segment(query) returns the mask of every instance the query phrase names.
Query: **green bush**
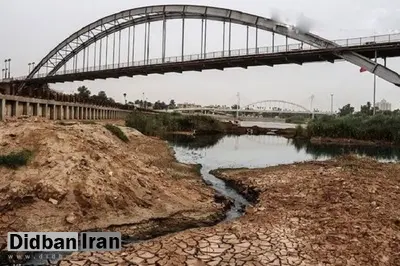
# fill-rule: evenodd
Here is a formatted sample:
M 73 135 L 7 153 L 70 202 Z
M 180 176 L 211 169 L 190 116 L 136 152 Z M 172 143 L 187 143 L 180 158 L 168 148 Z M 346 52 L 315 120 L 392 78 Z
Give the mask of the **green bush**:
M 128 138 L 122 130 L 118 127 L 110 124 L 106 124 L 105 127 L 107 129 L 116 136 L 120 139 L 125 142 L 129 142 L 129 140 Z
M 224 132 L 224 128 L 223 124 L 219 121 L 211 117 L 206 116 L 190 115 L 183 115 L 175 113 L 169 114 L 171 113 L 147 114 L 139 111 L 135 111 L 127 117 L 126 126 L 134 128 L 146 135 L 159 136 L 165 133 L 181 131 L 191 131 L 195 130 L 199 132 L 203 131 L 216 133 L 220 133 Z
M 26 165 L 29 161 L 33 155 L 33 152 L 29 150 L 25 149 L 19 152 L 13 152 L 7 155 L 0 155 L 0 166 L 4 166 L 10 168 L 17 168 Z
M 335 118 L 327 118 L 325 117 L 313 120 L 307 125 L 307 132 L 310 137 L 321 137 L 344 138 L 350 138 L 362 140 L 371 140 L 386 141 L 400 143 L 400 116 L 387 115 L 383 114 L 378 114 L 374 116 L 356 115 L 351 115 Z

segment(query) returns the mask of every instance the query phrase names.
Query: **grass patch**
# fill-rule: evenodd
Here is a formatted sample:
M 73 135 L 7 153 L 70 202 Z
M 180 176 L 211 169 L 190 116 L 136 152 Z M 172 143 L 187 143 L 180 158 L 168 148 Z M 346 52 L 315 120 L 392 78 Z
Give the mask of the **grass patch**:
M 0 166 L 6 166 L 4 167 L 15 169 L 19 167 L 27 165 L 27 164 L 32 157 L 33 156 L 33 152 L 29 150 L 25 149 L 24 150 L 17 152 L 13 152 L 7 155 L 0 155 Z
M 122 130 L 118 127 L 110 124 L 106 124 L 105 127 L 107 129 L 113 134 L 123 141 L 125 142 L 129 142 L 129 139 Z

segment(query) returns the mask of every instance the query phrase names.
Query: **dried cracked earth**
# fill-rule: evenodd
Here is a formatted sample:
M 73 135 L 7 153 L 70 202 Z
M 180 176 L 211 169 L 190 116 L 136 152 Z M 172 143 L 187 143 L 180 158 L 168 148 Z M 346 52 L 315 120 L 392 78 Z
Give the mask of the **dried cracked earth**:
M 229 183 L 250 198 L 258 198 L 257 202 L 248 208 L 245 215 L 234 221 L 222 223 L 211 227 L 188 230 L 147 241 L 126 246 L 119 252 L 75 253 L 58 263 L 63 266 L 78 265 L 350 265 L 400 265 L 400 211 L 398 207 L 400 200 L 400 165 L 379 163 L 369 159 L 361 159 L 353 157 L 344 157 L 325 162 L 312 162 L 258 169 L 236 169 L 218 170 L 215 174 Z

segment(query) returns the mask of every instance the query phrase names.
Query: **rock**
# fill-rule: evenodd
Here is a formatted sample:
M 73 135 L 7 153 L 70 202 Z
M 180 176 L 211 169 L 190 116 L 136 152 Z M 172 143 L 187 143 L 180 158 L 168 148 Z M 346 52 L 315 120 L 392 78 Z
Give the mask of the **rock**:
M 108 173 L 111 178 L 113 176 L 113 172 L 111 171 Z
M 50 202 L 55 205 L 59 204 L 58 203 L 58 201 L 56 199 L 50 198 L 49 201 Z
M 73 213 L 71 213 L 67 215 L 65 219 L 66 219 L 66 221 L 70 224 L 74 224 L 76 222 L 77 218 L 75 214 Z

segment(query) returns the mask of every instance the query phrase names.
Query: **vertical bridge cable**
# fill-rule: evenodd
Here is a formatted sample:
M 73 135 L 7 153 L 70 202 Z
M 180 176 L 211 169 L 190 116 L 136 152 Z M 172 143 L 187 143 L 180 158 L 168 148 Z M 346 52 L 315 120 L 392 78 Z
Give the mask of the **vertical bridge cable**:
M 162 60 L 163 64 L 165 62 L 166 50 L 166 21 L 165 14 L 163 20 L 162 37 Z
M 275 50 L 274 43 L 275 45 L 275 34 L 276 33 L 272 32 L 272 50 L 273 54 Z
M 132 30 L 133 32 L 132 36 L 133 34 L 132 41 L 132 65 L 134 65 L 135 55 L 135 27 L 134 25 Z
M 93 64 L 94 70 L 96 70 L 96 60 L 97 46 L 97 40 L 95 40 L 94 51 L 94 66 Z
M 105 65 L 106 63 L 105 69 L 108 69 L 108 50 L 109 38 L 107 34 L 106 39 L 106 52 Z
M 225 33 L 226 23 L 227 22 L 223 21 L 223 44 L 222 47 L 223 45 L 222 53 L 223 58 L 225 55 Z
M 89 59 L 90 53 L 90 47 L 88 46 L 87 58 L 86 63 L 86 70 L 89 71 L 89 63 L 90 57 Z
M 184 54 L 185 44 L 184 46 L 185 42 L 185 19 L 183 16 L 182 21 L 182 45 L 181 49 L 182 47 L 181 55 L 182 59 L 181 60 L 183 63 L 184 59 Z
M 147 44 L 147 64 L 149 64 L 150 52 L 150 25 L 151 25 L 149 21 L 148 24 L 148 30 L 147 39 L 148 37 Z
M 118 68 L 120 67 L 121 51 L 121 29 L 119 32 L 119 42 L 118 46 L 119 44 L 118 51 Z
M 204 39 L 204 57 L 206 60 L 207 46 L 207 16 L 205 19 L 205 29 L 204 36 L 205 34 Z
M 83 68 L 82 66 L 83 72 L 85 68 L 86 54 L 86 47 L 84 48 L 83 57 Z
M 100 49 L 99 56 L 99 70 L 101 70 L 101 66 L 102 52 L 102 40 L 104 39 L 100 39 L 100 47 L 99 51 Z
M 146 64 L 146 55 L 147 39 L 147 21 L 145 24 L 145 30 L 144 45 L 144 64 Z
M 232 24 L 230 20 L 229 23 L 229 56 L 231 56 L 231 38 L 232 28 Z
M 112 68 L 114 68 L 115 60 L 115 41 L 116 43 L 115 36 L 115 31 L 113 34 L 113 57 L 112 64 Z
M 203 34 L 204 30 L 204 20 L 202 17 L 201 24 L 201 55 L 200 55 L 202 59 L 203 57 L 203 43 L 204 45 L 203 41 L 204 33 Z
M 247 26 L 247 30 L 246 43 L 246 55 L 250 54 L 249 53 L 249 26 Z
M 256 26 L 256 35 L 255 42 L 256 54 L 260 53 L 259 52 L 258 45 L 258 26 Z
M 128 48 L 127 63 L 128 68 L 130 65 L 130 55 L 131 47 L 130 49 L 131 37 L 130 39 L 131 33 L 131 27 L 128 27 Z

